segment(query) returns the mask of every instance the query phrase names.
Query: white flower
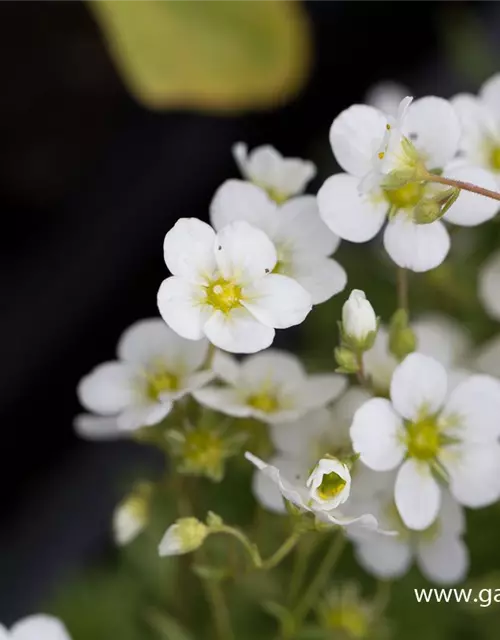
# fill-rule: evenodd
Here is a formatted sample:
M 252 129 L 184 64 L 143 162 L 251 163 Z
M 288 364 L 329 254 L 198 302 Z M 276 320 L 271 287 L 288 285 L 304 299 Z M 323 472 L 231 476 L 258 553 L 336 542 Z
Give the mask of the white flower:
M 350 486 L 350 474 L 348 468 L 339 461 L 327 458 L 319 461 L 309 476 L 303 474 L 298 467 L 278 467 L 264 462 L 249 452 L 244 455 L 258 470 L 274 482 L 278 487 L 283 497 L 304 512 L 312 512 L 320 520 L 334 525 L 347 526 L 355 523 L 360 526 L 378 531 L 378 522 L 372 514 L 365 514 L 353 516 L 346 516 L 337 508 L 337 504 L 344 503 L 348 499 Z
M 168 528 L 161 541 L 158 550 L 160 556 L 182 555 L 193 551 L 200 547 L 209 533 L 209 528 L 203 523 L 194 517 L 180 518 L 172 525 Z
M 471 507 L 481 507 L 496 501 L 500 496 L 500 446 L 497 441 L 500 431 L 498 416 L 500 409 L 500 383 L 490 376 L 473 375 L 458 384 L 449 394 L 446 370 L 435 359 L 413 352 L 395 370 L 391 383 L 391 401 L 383 398 L 373 398 L 356 411 L 351 429 L 352 444 L 365 465 L 376 471 L 385 471 L 399 468 L 394 491 L 396 505 L 406 527 L 417 530 L 425 530 L 434 522 L 439 512 L 442 492 L 436 477 L 445 476 L 452 494 L 461 504 Z
M 80 402 L 88 410 L 98 415 L 84 415 L 76 418 L 75 428 L 81 436 L 93 439 L 118 437 L 125 432 L 133 431 L 141 427 L 153 425 L 159 422 L 169 414 L 174 402 L 210 381 L 215 376 L 211 371 L 200 370 L 208 355 L 208 344 L 206 340 L 192 341 L 183 339 L 166 326 L 163 320 L 154 318 L 136 322 L 124 332 L 117 346 L 117 360 L 99 365 L 79 382 L 77 391 Z
M 316 176 L 316 168 L 312 162 L 296 158 L 284 158 L 276 149 L 268 145 L 258 147 L 248 153 L 247 145 L 241 142 L 233 145 L 233 154 L 242 174 L 246 179 L 265 190 L 275 201 L 281 202 L 304 191 L 308 182 Z
M 196 400 L 202 404 L 223 413 L 236 417 L 253 417 L 270 424 L 292 421 L 312 410 L 324 406 L 339 396 L 347 384 L 345 377 L 335 374 L 317 374 L 307 375 L 298 358 L 288 353 L 270 349 L 263 353 L 247 357 L 241 364 L 229 355 L 217 352 L 213 361 L 213 370 L 228 386 L 222 387 L 208 386 L 195 393 Z
M 263 190 L 253 184 L 237 180 L 228 180 L 222 184 L 214 196 L 210 209 L 211 221 L 214 227 L 218 231 L 234 221 L 243 220 L 264 231 L 273 242 L 277 253 L 277 260 L 273 272 L 293 278 L 311 294 L 313 304 L 318 304 L 325 301 L 344 289 L 347 279 L 346 273 L 339 263 L 328 257 L 336 250 L 340 239 L 332 233 L 320 218 L 315 196 L 303 196 L 294 198 L 279 206 L 269 198 Z
M 497 189 L 500 185 L 500 74 L 497 73 L 484 83 L 480 89 L 477 97 L 471 94 L 459 94 L 451 100 L 460 118 L 462 127 L 462 137 L 460 143 L 460 150 L 469 163 L 483 168 L 494 174 L 497 179 Z
M 342 326 L 344 335 L 356 343 L 363 344 L 373 334 L 377 331 L 377 318 L 373 308 L 363 291 L 355 289 L 351 293 L 348 299 L 344 304 L 342 310 Z
M 371 574 L 382 579 L 396 579 L 402 577 L 409 569 L 413 561 L 417 563 L 423 575 L 432 582 L 439 584 L 454 584 L 465 578 L 469 565 L 469 555 L 467 547 L 462 538 L 465 531 L 465 517 L 462 509 L 447 491 L 443 491 L 441 507 L 437 518 L 433 525 L 423 531 L 415 531 L 408 529 L 400 519 L 393 499 L 394 473 L 376 473 L 365 470 L 357 480 L 358 490 L 364 483 L 365 499 L 373 510 L 382 527 L 397 531 L 398 535 L 394 537 L 374 536 L 353 528 L 346 531 L 353 542 L 356 558 L 363 568 Z M 364 502 L 360 501 L 357 508 L 363 508 Z M 375 483 L 376 490 L 372 491 Z
M 389 116 L 396 118 L 398 113 L 399 106 L 401 102 L 411 92 L 403 85 L 393 81 L 382 81 L 370 87 L 367 92 L 365 98 L 365 102 Z
M 373 238 L 381 229 L 389 211 L 391 215 L 384 234 L 384 245 L 391 258 L 401 267 L 420 272 L 430 270 L 443 262 L 450 248 L 450 239 L 444 224 L 438 220 L 429 224 L 418 224 L 414 218 L 417 205 L 425 198 L 433 197 L 444 191 L 440 185 L 409 180 L 404 186 L 394 189 L 385 188 L 391 176 L 411 176 L 421 163 L 429 170 L 444 169 L 445 176 L 450 166 L 450 177 L 467 180 L 478 179 L 484 187 L 489 178 L 477 167 L 449 165 L 458 150 L 460 127 L 458 118 L 449 102 L 440 98 L 429 96 L 409 104 L 410 98 L 401 101 L 397 121 L 369 105 L 355 105 L 344 111 L 334 120 L 330 132 L 330 140 L 334 155 L 342 168 L 347 172 L 329 177 L 318 193 L 319 214 L 332 231 L 342 238 L 354 242 L 365 242 Z M 479 223 L 495 215 L 490 200 L 479 195 L 462 193 L 446 214 L 446 219 L 457 224 L 471 225 Z
M 0 624 L 0 640 L 70 640 L 69 633 L 63 624 L 56 618 L 42 614 L 27 617 L 16 623 L 9 631 Z
M 490 316 L 496 320 L 500 320 L 500 252 L 496 251 L 484 263 L 479 272 L 478 295 L 485 309 Z
M 134 491 L 118 504 L 113 515 L 113 533 L 115 541 L 119 546 L 124 546 L 130 543 L 145 529 L 149 522 L 150 506 L 150 502 L 152 487 L 149 483 L 144 482 L 138 484 Z
M 285 328 L 302 323 L 311 309 L 311 297 L 294 279 L 272 272 L 276 266 L 277 255 L 273 244 L 263 231 L 243 221 L 229 224 L 217 234 L 210 226 L 196 219 L 180 219 L 166 235 L 164 243 L 164 255 L 167 266 L 173 275 L 162 282 L 158 294 L 159 310 L 167 324 L 183 337 L 196 341 L 205 335 L 214 345 L 231 352 L 251 353 L 264 349 L 272 343 L 276 328 Z
M 271 425 L 270 436 L 277 453 L 270 462 L 292 478 L 297 468 L 302 476 L 306 474 L 322 456 L 328 455 L 341 459 L 353 454 L 349 430 L 355 410 L 371 397 L 369 393 L 357 387 L 351 387 L 344 393 L 331 409 L 322 408 L 309 413 L 294 422 Z M 285 513 L 286 511 L 282 496 L 276 484 L 261 472 L 255 472 L 253 484 L 254 494 L 264 508 L 277 513 Z

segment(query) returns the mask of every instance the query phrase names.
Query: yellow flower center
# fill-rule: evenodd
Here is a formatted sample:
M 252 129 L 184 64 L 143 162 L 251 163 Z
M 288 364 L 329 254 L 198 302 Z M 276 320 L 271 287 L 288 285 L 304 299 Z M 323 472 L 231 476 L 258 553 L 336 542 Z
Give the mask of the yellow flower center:
M 425 188 L 423 184 L 414 182 L 411 182 L 397 189 L 388 189 L 384 191 L 385 197 L 391 205 L 399 209 L 410 208 L 415 207 L 423 197 Z
M 225 453 L 224 444 L 219 433 L 205 429 L 197 429 L 187 433 L 184 445 L 183 457 L 186 464 L 191 469 L 200 472 L 212 471 L 218 469 L 221 465 L 224 459 Z
M 435 458 L 439 451 L 441 443 L 441 438 L 437 423 L 434 418 L 426 418 L 418 422 L 407 425 L 407 447 L 409 456 L 421 460 L 427 461 Z
M 346 481 L 339 474 L 332 472 L 323 476 L 321 484 L 316 490 L 317 494 L 321 499 L 326 500 L 332 499 L 342 491 L 346 485 Z
M 272 413 L 276 411 L 280 408 L 280 404 L 276 396 L 264 391 L 251 396 L 247 400 L 247 404 L 257 409 L 266 413 Z
M 490 153 L 490 165 L 494 172 L 500 172 L 500 146 L 496 146 L 494 147 L 493 147 Z
M 176 390 L 179 388 L 179 379 L 176 375 L 172 374 L 165 370 L 159 370 L 153 372 L 149 371 L 146 373 L 147 385 L 147 396 L 151 399 L 156 401 L 159 397 L 161 393 Z
M 326 626 L 331 629 L 336 629 L 343 630 L 350 638 L 359 639 L 366 638 L 368 635 L 369 627 L 367 617 L 361 609 L 353 605 L 349 606 L 342 606 L 337 609 L 333 609 L 326 614 L 325 619 Z
M 219 278 L 205 287 L 206 293 L 206 298 L 205 302 L 214 308 L 223 312 L 226 313 L 237 307 L 241 306 L 242 291 L 240 286 L 230 281 Z

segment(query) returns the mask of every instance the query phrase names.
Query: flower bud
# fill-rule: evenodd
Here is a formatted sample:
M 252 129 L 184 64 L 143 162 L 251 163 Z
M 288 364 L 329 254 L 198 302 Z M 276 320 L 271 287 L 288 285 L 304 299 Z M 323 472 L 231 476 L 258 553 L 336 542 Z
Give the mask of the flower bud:
M 430 224 L 441 218 L 443 214 L 441 209 L 441 205 L 437 202 L 432 200 L 422 200 L 416 207 L 413 214 L 413 220 L 418 224 Z
M 191 552 L 199 548 L 203 543 L 209 532 L 209 528 L 203 523 L 196 518 L 192 517 L 178 519 L 173 525 L 171 525 L 167 530 L 159 546 L 159 556 L 179 555 Z
M 389 331 L 389 351 L 400 360 L 404 359 L 408 355 L 416 350 L 416 337 L 414 332 L 409 325 L 408 320 L 408 314 L 406 310 L 402 309 L 398 309 L 393 315 L 391 319 Z
M 344 304 L 342 311 L 342 323 L 343 337 L 345 342 L 357 349 L 365 350 L 371 347 L 375 338 L 377 327 L 377 319 L 373 307 L 367 299 L 365 293 L 360 290 L 353 290 L 348 299 Z
M 307 481 L 307 485 L 310 497 L 314 502 L 319 504 L 326 509 L 333 509 L 344 503 L 349 498 L 351 483 L 351 476 L 348 467 L 338 459 L 329 457 L 321 459 L 314 468 Z
M 127 545 L 131 542 L 145 529 L 149 522 L 150 502 L 152 491 L 152 484 L 145 482 L 141 482 L 136 487 L 117 507 L 114 512 L 113 519 L 113 536 L 116 543 L 121 546 Z
M 352 350 L 347 347 L 339 347 L 335 349 L 334 353 L 337 364 L 339 365 L 337 371 L 340 373 L 346 373 L 351 374 L 359 372 L 359 362 L 355 354 Z

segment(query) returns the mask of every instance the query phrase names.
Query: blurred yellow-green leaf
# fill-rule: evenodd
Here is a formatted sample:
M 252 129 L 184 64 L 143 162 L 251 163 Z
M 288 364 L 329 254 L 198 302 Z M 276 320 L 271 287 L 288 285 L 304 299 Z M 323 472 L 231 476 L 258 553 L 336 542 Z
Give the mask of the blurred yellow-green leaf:
M 124 0 L 101 0 L 88 3 L 106 39 L 110 53 L 125 84 L 138 101 L 151 109 L 188 108 L 209 111 L 231 111 L 270 107 L 290 99 L 303 86 L 310 64 L 310 37 L 307 17 L 301 3 L 287 0 L 268 0 L 261 2 L 146 0 L 131 2 Z

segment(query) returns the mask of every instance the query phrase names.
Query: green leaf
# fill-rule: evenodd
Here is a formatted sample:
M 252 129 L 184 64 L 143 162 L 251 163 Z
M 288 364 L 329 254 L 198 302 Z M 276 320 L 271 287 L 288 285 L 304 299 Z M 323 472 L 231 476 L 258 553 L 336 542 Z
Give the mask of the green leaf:
M 303 85 L 310 65 L 310 45 L 309 26 L 301 3 L 283 0 L 267 0 L 263 2 L 231 2 L 216 0 L 197 2 L 158 0 L 143 0 L 139 2 L 101 0 L 87 2 L 105 37 L 112 58 L 126 86 L 138 101 L 151 109 L 190 108 L 214 111 L 230 111 L 269 107 L 289 100 Z

